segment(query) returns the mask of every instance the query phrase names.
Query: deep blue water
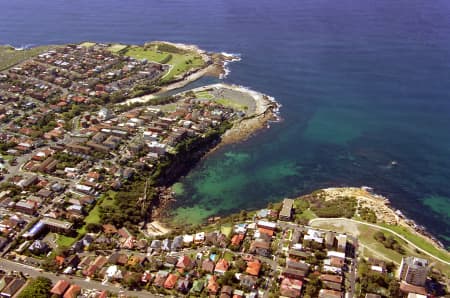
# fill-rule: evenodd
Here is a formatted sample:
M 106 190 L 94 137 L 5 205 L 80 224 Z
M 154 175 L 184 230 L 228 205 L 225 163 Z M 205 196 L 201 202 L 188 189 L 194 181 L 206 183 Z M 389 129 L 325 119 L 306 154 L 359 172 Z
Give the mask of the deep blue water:
M 338 1 L 326 0 L 244 1 L 240 0 L 210 1 L 120 1 L 114 0 L 88 1 L 0 0 L 0 44 L 27 45 L 56 44 L 89 40 L 134 43 L 141 43 L 151 40 L 164 40 L 196 44 L 208 50 L 240 53 L 243 61 L 231 65 L 231 74 L 225 81 L 245 85 L 273 96 L 283 104 L 282 113 L 284 121 L 253 137 L 247 142 L 223 148 L 198 165 L 194 171 L 182 180 L 185 192 L 177 203 L 189 209 L 179 209 L 179 215 L 197 212 L 202 216 L 264 206 L 267 202 L 301 194 L 321 187 L 369 185 L 390 198 L 394 205 L 438 236 L 447 246 L 450 242 L 450 2 L 418 0 Z M 388 166 L 395 160 L 399 164 L 394 167 Z

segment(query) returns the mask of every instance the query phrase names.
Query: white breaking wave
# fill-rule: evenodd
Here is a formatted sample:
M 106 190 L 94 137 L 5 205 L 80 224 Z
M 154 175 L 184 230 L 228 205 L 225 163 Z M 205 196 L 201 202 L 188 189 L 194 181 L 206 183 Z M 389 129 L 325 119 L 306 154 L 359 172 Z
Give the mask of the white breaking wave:
M 14 47 L 14 49 L 20 51 L 28 49 L 34 46 L 34 44 L 26 44 L 19 47 Z
M 229 60 L 225 61 L 223 65 L 224 69 L 224 73 L 220 75 L 219 79 L 225 79 L 229 74 L 231 72 L 229 68 L 228 69 L 228 64 L 232 62 L 236 62 L 241 61 L 241 54 L 235 53 L 220 52 L 222 53 L 220 54 L 228 58 L 232 58 Z

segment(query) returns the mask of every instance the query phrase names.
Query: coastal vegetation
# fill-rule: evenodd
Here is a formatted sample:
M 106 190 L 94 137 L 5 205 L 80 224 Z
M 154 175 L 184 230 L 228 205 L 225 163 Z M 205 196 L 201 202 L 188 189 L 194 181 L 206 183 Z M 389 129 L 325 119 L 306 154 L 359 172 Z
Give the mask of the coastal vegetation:
M 377 231 L 373 236 L 375 240 L 384 245 L 384 247 L 390 249 L 394 250 L 400 254 L 403 255 L 405 254 L 405 251 L 401 245 L 395 238 L 392 234 L 386 237 L 384 233 L 380 231 Z
M 339 217 L 343 217 L 350 218 L 354 216 L 356 209 L 356 199 L 352 197 L 343 197 L 337 198 L 333 200 L 327 200 L 322 197 L 318 196 L 311 196 L 309 198 L 311 206 L 311 210 L 316 216 L 321 217 L 330 218 Z
M 450 254 L 441 249 L 436 248 L 434 245 L 421 236 L 420 236 L 413 232 L 408 228 L 396 225 L 390 225 L 381 223 L 380 226 L 384 227 L 398 233 L 419 247 L 428 252 L 450 263 Z
M 394 234 L 387 231 L 381 231 L 385 239 L 389 238 L 389 241 L 396 242 L 403 254 L 400 253 L 394 249 L 389 248 L 384 245 L 384 243 L 377 241 L 376 236 L 381 230 L 375 225 L 367 225 L 362 222 L 352 221 L 345 219 L 336 219 L 332 221 L 313 221 L 310 223 L 313 227 L 336 231 L 356 235 L 358 238 L 361 255 L 367 258 L 373 258 L 385 260 L 399 265 L 404 255 L 410 255 L 432 260 L 434 269 L 448 276 L 450 272 L 448 265 L 430 258 Z

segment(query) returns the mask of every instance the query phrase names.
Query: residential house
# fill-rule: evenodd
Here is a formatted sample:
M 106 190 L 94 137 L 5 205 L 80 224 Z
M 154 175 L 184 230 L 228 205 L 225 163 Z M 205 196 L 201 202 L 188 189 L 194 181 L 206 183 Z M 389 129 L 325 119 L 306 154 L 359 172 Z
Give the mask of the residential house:
M 236 234 L 232 237 L 231 242 L 231 244 L 236 247 L 239 247 L 241 244 L 245 236 L 244 234 Z
M 65 293 L 63 297 L 64 298 L 74 298 L 78 297 L 78 295 L 81 291 L 81 287 L 73 284 L 74 285 L 71 285 Z
M 164 284 L 169 274 L 167 271 L 158 271 L 156 275 L 155 282 L 154 280 L 154 285 L 160 287 L 164 287 Z
M 262 239 L 255 239 L 251 244 L 249 252 L 253 254 L 257 254 L 258 255 L 267 257 L 270 256 L 270 244 L 269 242 Z
M 193 264 L 191 260 L 188 256 L 184 255 L 182 256 L 180 256 L 176 265 L 177 268 L 183 270 L 188 270 L 192 269 L 193 265 Z
M 241 285 L 250 289 L 251 289 L 255 287 L 257 283 L 257 277 L 243 274 L 241 274 L 238 279 L 239 279 Z
M 219 285 L 217 281 L 217 276 L 213 275 L 211 275 L 208 281 L 207 289 L 209 294 L 212 295 L 218 294 L 217 293 L 219 289 Z
M 296 269 L 288 268 L 284 268 L 282 271 L 282 276 L 289 278 L 296 279 L 302 279 L 307 275 L 307 271 Z
M 282 296 L 296 298 L 296 297 L 300 297 L 303 283 L 301 280 L 289 278 L 283 278 L 283 279 L 280 286 L 280 293 Z
M 3 298 L 8 298 L 12 297 L 24 286 L 26 282 L 24 279 L 20 278 L 14 278 L 1 290 L 0 295 Z
M 215 267 L 214 272 L 220 275 L 222 275 L 227 271 L 228 271 L 230 265 L 228 261 L 225 259 L 220 259 L 217 263 Z
M 319 292 L 319 298 L 341 298 L 343 297 L 343 293 L 339 291 L 325 289 L 321 289 Z
M 231 298 L 232 296 L 233 288 L 231 286 L 227 285 L 226 285 L 222 287 L 221 292 L 219 298 Z
M 51 290 L 50 293 L 58 297 L 62 297 L 65 291 L 69 288 L 70 284 L 68 281 L 64 280 L 59 280 Z
M 181 279 L 179 279 L 176 287 L 177 291 L 181 292 L 182 294 L 186 294 L 190 291 L 189 290 L 190 281 L 188 277 Z
M 343 279 L 341 275 L 323 274 L 321 275 L 320 276 L 320 280 L 321 280 L 324 287 L 328 289 L 340 291 L 342 287 L 342 283 Z
M 176 236 L 173 240 L 172 244 L 170 248 L 171 251 L 176 251 L 180 250 L 183 246 L 183 236 Z
M 191 292 L 197 294 L 201 293 L 203 290 L 205 283 L 203 280 L 197 279 L 198 280 L 194 280 L 193 285 L 191 289 Z
M 215 263 L 209 259 L 205 259 L 202 263 L 202 270 L 207 271 L 205 272 L 213 273 L 215 267 Z
M 247 264 L 246 273 L 253 276 L 259 276 L 259 274 L 261 267 L 261 262 L 257 259 L 247 262 Z

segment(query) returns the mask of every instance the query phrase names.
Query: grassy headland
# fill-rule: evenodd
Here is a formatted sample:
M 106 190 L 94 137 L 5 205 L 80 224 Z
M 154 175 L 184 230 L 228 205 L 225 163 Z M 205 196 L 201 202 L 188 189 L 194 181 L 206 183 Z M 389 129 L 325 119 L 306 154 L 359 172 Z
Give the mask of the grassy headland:
M 132 46 L 120 50 L 124 55 L 139 59 L 145 59 L 164 64 L 169 64 L 171 67 L 167 74 L 160 80 L 164 83 L 179 78 L 184 74 L 192 70 L 203 67 L 206 63 L 201 54 L 197 51 L 193 49 L 183 48 L 177 47 L 168 43 L 154 42 L 146 44 L 143 46 Z
M 8 68 L 12 66 L 30 58 L 38 55 L 55 47 L 56 46 L 42 46 L 30 48 L 31 49 L 17 50 L 11 46 L 0 46 L 0 71 Z

